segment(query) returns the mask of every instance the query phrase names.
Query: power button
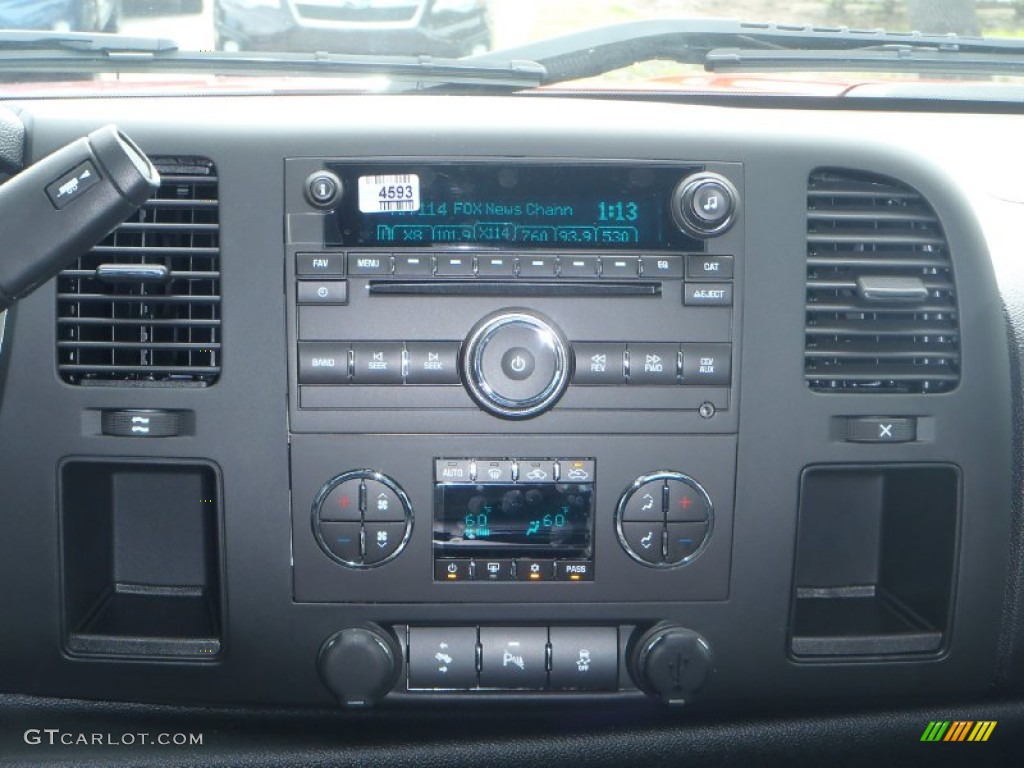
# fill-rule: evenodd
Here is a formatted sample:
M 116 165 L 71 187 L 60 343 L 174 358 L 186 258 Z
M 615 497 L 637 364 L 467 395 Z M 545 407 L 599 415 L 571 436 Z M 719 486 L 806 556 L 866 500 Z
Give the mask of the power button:
M 518 381 L 525 380 L 531 376 L 535 368 L 535 359 L 531 351 L 523 347 L 512 347 L 504 354 L 501 363 L 504 374 L 510 379 Z

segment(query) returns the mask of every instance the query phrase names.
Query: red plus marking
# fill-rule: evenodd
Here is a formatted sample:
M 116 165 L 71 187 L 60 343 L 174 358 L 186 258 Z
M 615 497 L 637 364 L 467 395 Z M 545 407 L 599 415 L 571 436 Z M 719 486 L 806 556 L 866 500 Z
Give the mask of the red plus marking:
M 680 501 L 680 505 L 686 510 L 693 502 L 689 497 L 685 497 Z
M 339 503 L 342 509 L 347 509 L 350 504 L 350 498 L 346 495 L 341 495 Z

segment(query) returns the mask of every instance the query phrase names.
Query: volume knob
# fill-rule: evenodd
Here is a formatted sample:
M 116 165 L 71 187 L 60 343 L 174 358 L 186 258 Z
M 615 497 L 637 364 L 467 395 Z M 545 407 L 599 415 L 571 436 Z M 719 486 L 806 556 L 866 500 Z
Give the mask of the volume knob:
M 511 419 L 528 418 L 539 414 L 551 407 L 564 393 L 571 375 L 569 345 L 564 336 L 554 323 L 538 313 L 523 309 L 508 309 L 486 316 L 471 331 L 464 345 L 460 363 L 464 383 L 469 393 L 480 406 L 494 415 Z
M 739 206 L 739 195 L 734 185 L 722 175 L 709 172 L 702 172 L 684 178 L 677 186 L 673 194 L 671 205 L 673 218 L 678 226 L 685 232 L 699 238 L 708 238 L 722 234 L 732 226 Z

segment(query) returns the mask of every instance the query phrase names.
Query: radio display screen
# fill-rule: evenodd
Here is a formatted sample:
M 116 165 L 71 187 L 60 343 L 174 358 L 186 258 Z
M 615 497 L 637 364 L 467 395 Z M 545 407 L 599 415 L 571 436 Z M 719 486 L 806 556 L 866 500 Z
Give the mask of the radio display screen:
M 328 167 L 341 178 L 345 192 L 337 209 L 326 217 L 325 243 L 332 246 L 409 248 L 439 246 L 473 246 L 500 249 L 630 249 L 703 251 L 703 242 L 683 234 L 673 221 L 669 204 L 677 183 L 695 167 L 656 165 L 556 165 L 459 163 L 411 164 L 377 163 L 373 164 L 332 164 Z
M 587 559 L 591 556 L 594 484 L 590 483 L 518 483 L 514 484 L 437 485 L 433 536 L 436 556 L 515 558 L 549 557 Z

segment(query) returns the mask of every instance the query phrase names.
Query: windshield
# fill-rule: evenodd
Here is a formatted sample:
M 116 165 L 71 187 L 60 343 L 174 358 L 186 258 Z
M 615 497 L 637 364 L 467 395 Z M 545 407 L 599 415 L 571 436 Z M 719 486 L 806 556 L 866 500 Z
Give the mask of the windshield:
M 780 91 L 803 94 L 834 94 L 855 85 L 897 80 L 1014 82 L 1019 88 L 1024 58 L 1024 0 L 809 0 L 797 3 L 780 0 L 736 0 L 726 3 L 703 0 L 0 0 L 0 30 L 41 30 L 60 33 L 103 33 L 134 38 L 159 38 L 178 51 L 161 64 L 161 77 L 179 70 L 196 75 L 199 56 L 206 56 L 211 76 L 236 78 L 349 73 L 298 71 L 287 55 L 380 57 L 409 56 L 495 64 L 507 50 L 511 59 L 539 59 L 530 45 L 602 26 L 621 25 L 625 36 L 631 22 L 701 21 L 726 17 L 753 25 L 769 23 L 798 32 L 812 26 L 833 36 L 848 30 L 949 34 L 1021 41 L 1021 49 L 1002 50 L 966 61 L 954 47 L 931 42 L 928 55 L 907 56 L 886 38 L 865 41 L 857 57 L 836 58 L 833 44 L 818 38 L 786 43 L 786 49 L 832 52 L 830 56 L 780 57 L 772 40 L 756 42 L 757 56 L 715 55 L 719 50 L 748 49 L 749 37 L 717 38 L 698 55 L 678 55 L 693 46 L 692 38 L 638 53 L 632 60 L 514 82 L 520 87 L 557 84 L 559 88 Z M 44 57 L 0 62 L 8 82 L 25 81 L 35 87 L 48 81 L 155 82 L 153 70 L 123 57 L 107 56 L 102 65 L 71 56 L 60 66 L 48 65 L 32 76 L 24 73 Z M 241 61 L 256 62 L 247 69 L 236 65 Z M 1011 53 L 1017 60 L 995 58 Z

